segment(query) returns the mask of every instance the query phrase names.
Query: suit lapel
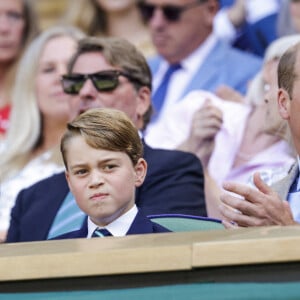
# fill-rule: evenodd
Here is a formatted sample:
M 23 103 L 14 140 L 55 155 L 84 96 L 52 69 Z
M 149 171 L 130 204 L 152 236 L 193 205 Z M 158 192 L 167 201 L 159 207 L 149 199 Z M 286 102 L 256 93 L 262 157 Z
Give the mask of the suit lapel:
M 139 211 L 138 212 L 126 235 L 135 234 L 153 233 L 153 229 L 152 222 L 143 214 Z
M 41 239 L 47 239 L 47 236 L 52 224 L 58 210 L 69 190 L 68 186 L 64 172 L 54 176 L 50 184 L 46 186 L 47 180 L 41 189 L 38 190 L 38 196 L 34 198 L 38 201 L 36 208 L 37 214 L 33 214 L 37 216 L 34 220 L 33 225 L 35 228 L 37 223 L 40 229 L 28 232 L 33 237 L 38 240 Z M 35 208 L 33 205 L 33 211 Z M 40 206 L 43 206 L 41 210 Z
M 178 97 L 180 101 L 189 91 L 203 89 L 213 91 L 218 84 L 218 82 L 216 82 L 216 78 L 219 78 L 220 74 L 220 64 L 224 63 L 225 57 L 227 52 L 225 47 L 223 43 L 217 42 L 213 49 L 205 59 L 201 66 L 194 75 L 190 82 L 183 91 Z M 158 69 L 159 65 L 162 61 L 161 57 L 158 56 L 148 61 L 153 75 L 154 77 Z
M 216 78 L 219 78 L 220 74 L 220 64 L 224 63 L 226 50 L 224 48 L 222 43 L 218 42 L 213 49 L 205 59 L 201 67 L 197 71 L 190 82 L 185 89 L 182 95 L 177 99 L 182 99 L 184 94 L 185 96 L 189 91 L 203 89 L 213 91 L 218 84 L 218 82 L 216 82 Z
M 74 231 L 67 234 L 68 236 L 68 238 L 82 238 L 87 237 L 88 231 L 87 221 L 87 217 L 86 217 L 84 222 L 82 226 L 79 230 Z
M 286 200 L 291 186 L 299 174 L 299 169 L 297 161 L 291 168 L 287 176 L 284 177 L 284 178 L 273 185 L 271 186 L 274 191 L 278 193 L 280 197 L 284 200 Z

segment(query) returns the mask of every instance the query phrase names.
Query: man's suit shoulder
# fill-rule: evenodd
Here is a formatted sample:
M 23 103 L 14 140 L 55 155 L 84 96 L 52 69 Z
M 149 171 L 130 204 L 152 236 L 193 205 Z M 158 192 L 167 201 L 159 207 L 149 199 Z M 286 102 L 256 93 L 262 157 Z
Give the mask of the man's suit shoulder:
M 31 186 L 23 190 L 28 191 L 32 191 L 43 188 L 44 187 L 52 188 L 53 187 L 57 187 L 57 185 L 61 185 L 61 183 L 65 181 L 65 176 L 64 172 L 62 172 L 53 175 L 37 182 Z
M 218 46 L 220 51 L 221 50 L 223 50 L 226 57 L 228 57 L 228 56 L 232 59 L 238 59 L 238 61 L 246 61 L 255 62 L 258 64 L 262 64 L 262 60 L 261 57 L 258 56 L 252 53 L 251 53 L 237 49 L 231 46 L 226 43 L 222 42 L 221 42 L 218 44 L 221 45 L 222 49 L 220 49 L 220 46 Z
M 39 181 L 31 186 L 20 191 L 19 196 L 18 194 L 17 200 L 18 202 L 18 198 L 22 198 L 23 204 L 24 205 L 26 205 L 26 202 L 31 202 L 34 200 L 40 200 L 42 195 L 46 196 L 48 195 L 47 191 L 62 191 L 64 192 L 68 190 L 64 172 L 63 172 L 56 174 L 49 177 L 40 181 Z
M 246 79 L 244 77 L 248 78 L 252 78 L 260 69 L 262 65 L 262 60 L 259 56 L 234 48 L 227 44 L 223 42 L 219 42 L 214 49 L 208 56 L 215 60 L 214 64 L 221 66 L 220 71 L 223 70 L 223 73 L 228 74 L 227 72 L 230 72 L 230 80 L 234 82 L 238 82 Z
M 222 67 L 229 65 L 231 66 L 235 62 L 241 67 L 240 63 L 252 64 L 251 68 L 255 67 L 253 66 L 259 67 L 262 65 L 262 61 L 261 57 L 251 53 L 237 49 L 233 47 L 227 43 L 220 41 L 219 40 L 211 52 L 214 58 L 218 57 L 219 59 L 223 61 Z M 153 74 L 155 74 L 158 69 L 160 64 L 163 60 L 162 56 L 157 55 L 148 59 L 148 64 Z
M 151 164 L 160 166 L 161 169 L 163 165 L 164 165 L 172 167 L 172 168 L 177 167 L 182 165 L 186 167 L 190 164 L 191 165 L 199 167 L 201 171 L 202 168 L 200 160 L 193 154 L 188 152 L 185 152 L 177 150 L 168 150 L 164 149 L 152 148 L 148 146 L 147 145 L 144 149 L 145 159 L 150 162 L 151 160 Z
M 147 146 L 143 149 L 145 150 L 144 157 L 148 163 L 148 168 L 146 178 L 142 186 L 137 189 L 136 196 L 136 205 L 143 210 L 147 215 L 161 213 L 179 213 L 207 216 L 204 197 L 204 176 L 202 166 L 199 159 L 193 154 L 186 152 L 171 150 L 154 149 Z

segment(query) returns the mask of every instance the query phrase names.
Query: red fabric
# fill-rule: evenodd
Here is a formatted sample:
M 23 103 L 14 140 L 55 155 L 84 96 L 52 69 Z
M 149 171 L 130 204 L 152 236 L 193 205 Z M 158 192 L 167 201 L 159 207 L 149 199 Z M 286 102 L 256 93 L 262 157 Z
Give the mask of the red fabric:
M 0 109 L 0 134 L 5 134 L 8 128 L 9 122 L 9 118 L 11 109 L 10 105 L 8 105 Z

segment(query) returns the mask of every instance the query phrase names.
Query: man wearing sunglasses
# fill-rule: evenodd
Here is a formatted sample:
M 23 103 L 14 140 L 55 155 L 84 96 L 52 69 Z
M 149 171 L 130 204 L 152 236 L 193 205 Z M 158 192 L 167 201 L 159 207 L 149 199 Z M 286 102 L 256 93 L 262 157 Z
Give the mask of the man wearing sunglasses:
M 152 126 L 163 120 L 173 106 L 192 90 L 205 90 L 213 92 L 221 85 L 226 85 L 242 93 L 246 92 L 246 87 L 250 80 L 259 70 L 261 66 L 261 59 L 253 55 L 234 49 L 229 45 L 218 40 L 213 33 L 213 21 L 219 7 L 219 1 L 215 0 L 141 0 L 138 5 L 142 16 L 149 27 L 153 42 L 159 55 L 149 61 L 153 77 L 153 96 L 154 106 L 157 116 L 151 122 L 148 131 L 150 131 Z M 164 102 L 155 107 L 157 93 L 165 79 L 168 70 L 177 64 L 181 65 L 168 79 L 166 91 L 157 101 Z
M 77 51 L 71 60 L 68 72 L 62 79 L 62 84 L 65 92 L 73 95 L 70 104 L 74 116 L 91 108 L 102 107 L 110 107 L 124 111 L 141 131 L 146 127 L 152 113 L 151 98 L 151 72 L 144 57 L 130 43 L 120 39 L 110 39 L 88 38 L 81 41 Z M 144 157 L 148 163 L 147 175 L 144 183 L 136 192 L 136 204 L 148 215 L 152 214 L 175 213 L 199 215 L 206 216 L 206 211 L 204 199 L 202 167 L 197 157 L 192 154 L 184 152 L 154 149 L 144 144 Z M 74 202 L 69 192 L 64 173 L 60 173 L 40 182 L 29 188 L 24 190 L 18 195 L 15 206 L 12 211 L 11 222 L 6 242 L 46 240 L 71 229 L 58 222 L 65 209 Z M 72 217 L 78 221 L 77 227 L 72 227 L 73 230 L 81 226 L 84 216 L 76 211 L 72 211 Z M 62 223 L 67 220 L 62 218 Z

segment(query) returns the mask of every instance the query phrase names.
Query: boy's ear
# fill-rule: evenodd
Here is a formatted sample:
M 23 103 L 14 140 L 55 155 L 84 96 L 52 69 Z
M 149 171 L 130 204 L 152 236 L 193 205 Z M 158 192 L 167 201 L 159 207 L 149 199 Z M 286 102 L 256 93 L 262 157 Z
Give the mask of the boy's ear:
M 137 163 L 134 169 L 135 169 L 136 176 L 135 181 L 135 186 L 138 187 L 142 185 L 146 176 L 147 170 L 147 163 L 144 158 L 140 158 Z
M 69 187 L 70 189 L 70 185 L 69 172 L 68 171 L 65 171 L 65 176 Z
M 284 120 L 288 120 L 290 115 L 290 102 L 293 100 L 291 100 L 288 92 L 284 89 L 280 88 L 278 91 L 278 95 L 277 99 L 278 109 L 280 115 Z

